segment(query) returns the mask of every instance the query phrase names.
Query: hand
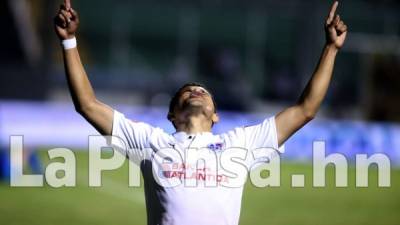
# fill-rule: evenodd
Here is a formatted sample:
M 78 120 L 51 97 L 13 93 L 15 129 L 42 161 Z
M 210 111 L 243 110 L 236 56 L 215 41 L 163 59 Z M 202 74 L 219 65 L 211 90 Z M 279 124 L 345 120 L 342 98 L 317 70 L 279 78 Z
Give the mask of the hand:
M 58 13 L 54 19 L 54 24 L 56 33 L 58 37 L 62 40 L 64 40 L 74 38 L 77 30 L 78 29 L 79 21 L 78 13 L 74 10 L 71 7 L 71 5 L 70 0 L 64 0 L 64 4 L 61 5 L 59 10 Z
M 334 15 L 336 14 L 336 10 L 338 6 L 338 3 L 339 2 L 335 1 L 331 8 L 330 12 L 326 21 L 325 25 L 326 41 L 328 46 L 332 46 L 336 48 L 336 49 L 340 49 L 343 45 L 345 41 L 347 33 L 347 24 L 346 26 L 342 20 L 341 20 L 339 15 Z

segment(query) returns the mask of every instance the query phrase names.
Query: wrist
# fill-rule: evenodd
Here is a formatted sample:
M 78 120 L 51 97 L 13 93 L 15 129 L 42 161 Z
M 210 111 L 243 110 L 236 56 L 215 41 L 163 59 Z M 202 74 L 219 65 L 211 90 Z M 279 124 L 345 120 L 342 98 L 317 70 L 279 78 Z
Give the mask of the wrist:
M 339 50 L 339 49 L 335 44 L 331 43 L 326 43 L 325 46 L 325 50 L 327 50 L 329 52 L 334 53 L 336 54 Z
M 77 41 L 75 36 L 68 38 L 61 41 L 61 45 L 62 45 L 64 50 L 72 49 L 77 47 Z

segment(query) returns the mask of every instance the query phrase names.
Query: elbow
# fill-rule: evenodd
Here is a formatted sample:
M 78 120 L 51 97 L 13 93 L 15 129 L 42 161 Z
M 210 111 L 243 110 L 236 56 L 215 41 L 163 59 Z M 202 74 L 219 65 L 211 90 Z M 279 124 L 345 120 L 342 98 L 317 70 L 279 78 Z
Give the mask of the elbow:
M 314 119 L 316 116 L 319 109 L 319 106 L 315 105 L 316 104 L 311 104 L 308 102 L 304 102 L 298 105 L 301 111 L 301 113 L 306 123 Z
M 306 110 L 304 113 L 304 117 L 306 122 L 308 122 L 314 119 L 317 113 L 317 110 Z
M 81 115 L 85 114 L 85 110 L 84 107 L 80 106 L 75 106 L 75 111 L 79 114 Z
M 82 103 L 78 104 L 75 104 L 75 111 L 81 115 L 84 116 L 90 113 L 94 107 L 96 103 L 96 101 L 89 101 L 87 102 Z
M 84 110 L 83 107 L 79 106 L 75 106 L 75 110 L 78 114 L 83 115 L 84 114 Z

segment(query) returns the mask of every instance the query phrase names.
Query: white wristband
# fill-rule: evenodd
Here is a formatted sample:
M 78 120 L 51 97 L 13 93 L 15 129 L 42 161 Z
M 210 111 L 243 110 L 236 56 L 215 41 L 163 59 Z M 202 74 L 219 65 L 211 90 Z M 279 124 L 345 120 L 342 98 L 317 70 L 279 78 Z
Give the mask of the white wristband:
M 62 44 L 63 48 L 66 50 L 74 48 L 78 47 L 77 46 L 77 41 L 75 37 L 74 38 L 63 40 L 61 44 Z

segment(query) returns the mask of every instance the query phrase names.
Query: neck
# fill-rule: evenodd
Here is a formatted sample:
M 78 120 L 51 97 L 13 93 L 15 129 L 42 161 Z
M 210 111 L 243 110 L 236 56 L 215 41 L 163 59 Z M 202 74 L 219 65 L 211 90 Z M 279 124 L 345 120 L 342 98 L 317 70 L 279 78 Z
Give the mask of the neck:
M 211 132 L 211 128 L 212 122 L 207 118 L 203 115 L 202 114 L 194 116 L 190 116 L 178 123 L 176 123 L 176 131 L 179 132 L 183 131 L 184 132 L 191 134 L 199 133 L 204 132 Z

